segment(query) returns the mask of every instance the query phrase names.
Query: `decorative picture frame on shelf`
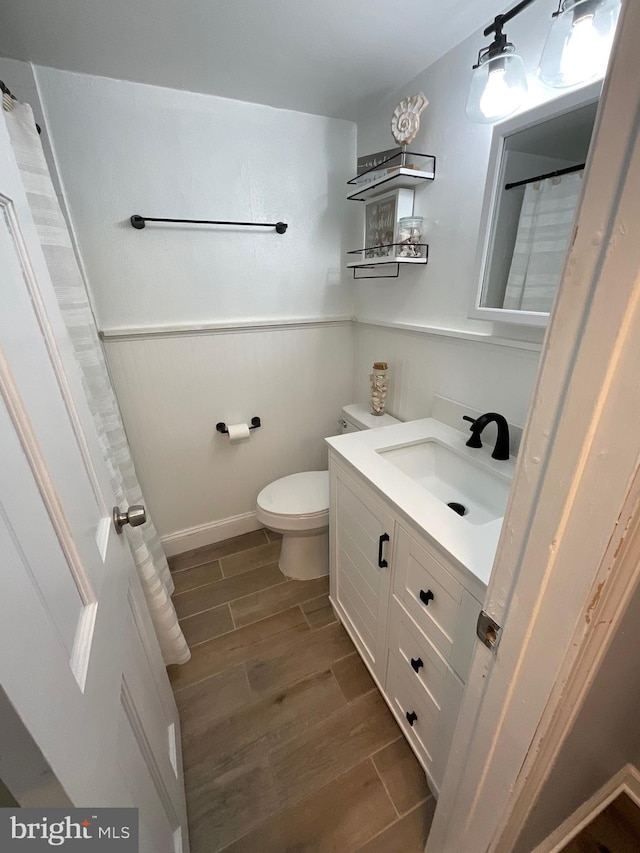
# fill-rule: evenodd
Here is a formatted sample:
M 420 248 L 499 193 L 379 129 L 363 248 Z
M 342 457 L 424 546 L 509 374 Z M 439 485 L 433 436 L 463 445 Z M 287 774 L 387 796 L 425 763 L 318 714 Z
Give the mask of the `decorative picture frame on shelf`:
M 381 258 L 395 259 L 398 253 L 398 240 L 399 220 L 404 217 L 409 217 L 413 216 L 414 193 L 412 189 L 402 188 L 376 197 L 370 201 L 365 203 L 363 259 L 377 260 Z

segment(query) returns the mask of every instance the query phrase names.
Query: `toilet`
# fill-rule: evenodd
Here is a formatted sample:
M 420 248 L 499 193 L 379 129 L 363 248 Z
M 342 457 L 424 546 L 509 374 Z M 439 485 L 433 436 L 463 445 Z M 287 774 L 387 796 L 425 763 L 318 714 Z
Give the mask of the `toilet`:
M 292 579 L 304 580 L 328 575 L 329 569 L 328 527 L 329 523 L 329 471 L 308 471 L 285 476 L 271 483 L 261 490 L 257 498 L 256 519 L 269 530 L 282 534 L 282 543 L 279 561 L 279 566 L 284 575 Z M 351 404 L 343 408 L 339 423 L 342 434 L 400 423 L 397 419 L 387 414 L 380 416 L 372 415 L 367 404 Z

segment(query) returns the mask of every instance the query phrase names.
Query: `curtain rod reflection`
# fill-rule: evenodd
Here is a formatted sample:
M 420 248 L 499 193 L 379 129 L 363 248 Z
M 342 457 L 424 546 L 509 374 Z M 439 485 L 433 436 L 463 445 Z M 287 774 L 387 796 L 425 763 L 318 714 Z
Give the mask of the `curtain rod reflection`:
M 18 103 L 18 100 L 2 80 L 0 80 L 0 90 L 2 94 L 3 105 L 6 111 L 11 111 L 13 108 L 13 102 Z M 36 127 L 38 134 L 42 133 L 41 127 L 36 123 Z
M 521 186 L 538 181 L 563 175 L 583 170 L 587 164 L 583 163 L 578 165 L 573 166 L 554 171 L 533 177 L 515 182 L 507 183 L 503 189 L 508 190 Z

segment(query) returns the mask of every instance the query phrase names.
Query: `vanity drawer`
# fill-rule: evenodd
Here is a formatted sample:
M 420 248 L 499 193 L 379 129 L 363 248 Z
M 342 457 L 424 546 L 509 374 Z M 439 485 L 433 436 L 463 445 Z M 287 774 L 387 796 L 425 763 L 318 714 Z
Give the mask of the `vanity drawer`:
M 395 569 L 394 593 L 416 620 L 422 629 L 435 643 L 447 659 L 451 654 L 462 596 L 463 587 L 422 545 L 401 526 L 398 532 L 398 544 Z
M 427 769 L 432 773 L 434 748 L 436 743 L 439 710 L 427 694 L 420 687 L 413 684 L 405 678 L 393 655 L 389 655 L 389 659 L 386 684 L 386 694 L 406 737 Z
M 444 701 L 447 679 L 457 677 L 430 639 L 420 630 L 414 621 L 394 595 L 391 604 L 389 642 L 390 655 L 395 657 L 394 665 L 398 666 L 406 679 L 419 685 L 440 710 Z
M 475 642 L 475 625 L 481 606 L 465 588 L 432 554 L 417 538 L 398 524 L 394 584 L 394 593 L 414 619 L 419 627 L 434 644 L 462 679 L 466 678 Z
M 417 680 L 413 681 L 406 676 L 402 662 L 397 654 L 390 653 L 388 664 L 386 684 L 386 693 L 407 738 L 428 771 L 432 781 L 439 790 L 441 785 L 464 691 L 464 685 L 450 669 L 441 697 L 442 704 L 439 708 L 430 695 Z

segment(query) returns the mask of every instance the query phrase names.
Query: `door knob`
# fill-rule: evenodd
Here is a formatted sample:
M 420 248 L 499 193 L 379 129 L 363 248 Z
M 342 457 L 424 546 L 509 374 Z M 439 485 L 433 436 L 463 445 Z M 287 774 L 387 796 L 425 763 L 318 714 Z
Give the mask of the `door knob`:
M 113 509 L 113 522 L 117 533 L 121 535 L 124 525 L 129 524 L 133 527 L 139 526 L 146 522 L 146 511 L 143 505 L 134 505 L 129 507 L 126 512 L 120 512 L 119 507 L 115 506 Z
M 416 722 L 418 718 L 416 713 L 412 711 L 413 712 L 406 712 L 405 715 L 408 722 L 411 727 L 413 727 L 414 723 Z
M 412 658 L 410 659 L 410 663 L 415 672 L 418 673 L 420 669 L 420 668 L 424 666 L 423 660 L 419 657 L 416 659 Z

